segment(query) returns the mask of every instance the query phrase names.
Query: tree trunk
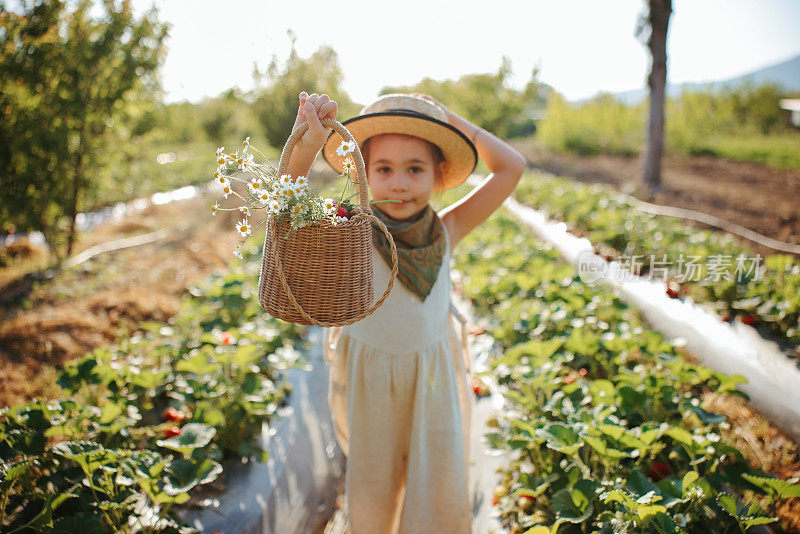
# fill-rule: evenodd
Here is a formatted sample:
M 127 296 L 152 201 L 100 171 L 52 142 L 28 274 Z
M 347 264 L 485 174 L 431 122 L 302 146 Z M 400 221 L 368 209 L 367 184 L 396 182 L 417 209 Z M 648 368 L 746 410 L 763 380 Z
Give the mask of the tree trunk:
M 84 171 L 83 164 L 85 144 L 86 127 L 84 122 L 81 127 L 80 131 L 73 177 L 73 184 L 69 207 L 68 205 L 70 222 L 68 233 L 67 247 L 65 257 L 71 256 L 75 235 L 75 226 L 76 222 L 78 198 L 80 193 L 83 180 L 83 175 Z
M 661 185 L 661 161 L 663 153 L 664 139 L 664 116 L 665 90 L 667 74 L 667 53 L 666 48 L 669 18 L 672 11 L 671 0 L 649 0 L 649 18 L 650 34 L 647 44 L 652 59 L 651 70 L 648 77 L 649 97 L 649 118 L 648 122 L 646 155 L 643 179 L 645 187 L 653 192 L 662 190 Z

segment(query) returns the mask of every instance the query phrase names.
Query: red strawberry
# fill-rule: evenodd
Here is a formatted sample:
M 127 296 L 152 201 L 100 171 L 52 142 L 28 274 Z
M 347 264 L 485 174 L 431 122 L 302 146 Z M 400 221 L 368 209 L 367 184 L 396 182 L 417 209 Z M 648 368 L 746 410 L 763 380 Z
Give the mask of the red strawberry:
M 181 429 L 177 427 L 170 427 L 165 430 L 165 437 L 168 439 L 181 434 Z
M 345 206 L 341 205 L 339 205 L 337 209 L 337 216 L 344 217 L 348 219 L 350 219 L 350 214 Z
M 162 414 L 164 419 L 171 421 L 178 422 L 182 421 L 185 417 L 185 413 L 172 407 L 168 407 Z
M 588 372 L 586 368 L 581 368 L 579 371 L 580 376 L 584 376 L 583 377 L 587 376 Z
M 648 472 L 648 476 L 654 481 L 656 482 L 670 475 L 671 473 L 669 466 L 662 462 L 655 461 Z
M 477 378 L 472 378 L 472 389 L 474 394 L 479 397 L 488 395 L 489 391 L 488 387 L 482 381 Z
M 225 331 L 220 334 L 220 338 L 223 344 L 227 345 L 233 342 L 233 336 L 230 332 L 226 331 Z
M 747 314 L 742 317 L 742 322 L 747 325 L 752 325 L 755 321 L 755 317 L 749 314 Z
M 678 285 L 672 282 L 666 282 L 665 280 L 666 291 L 667 295 L 671 298 L 676 298 L 678 297 L 678 293 L 677 289 L 679 289 Z

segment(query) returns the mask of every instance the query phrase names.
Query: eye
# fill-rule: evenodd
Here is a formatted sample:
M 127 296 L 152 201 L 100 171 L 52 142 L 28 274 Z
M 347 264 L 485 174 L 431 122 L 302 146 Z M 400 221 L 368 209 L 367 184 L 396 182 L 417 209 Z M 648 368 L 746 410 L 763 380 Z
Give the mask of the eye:
M 381 167 L 380 166 L 377 170 L 378 172 L 382 172 L 385 169 L 389 169 L 389 167 L 385 166 Z
M 410 168 L 413 170 L 416 169 L 418 173 L 419 172 L 422 172 L 422 168 L 418 167 L 419 166 L 415 166 Z

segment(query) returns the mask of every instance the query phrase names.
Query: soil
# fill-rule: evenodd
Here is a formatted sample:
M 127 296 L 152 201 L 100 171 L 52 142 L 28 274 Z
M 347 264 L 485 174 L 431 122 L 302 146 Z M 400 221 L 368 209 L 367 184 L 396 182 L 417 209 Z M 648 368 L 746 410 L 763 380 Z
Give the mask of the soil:
M 647 192 L 642 185 L 643 155 L 630 157 L 604 155 L 584 156 L 559 154 L 546 150 L 529 140 L 510 140 L 510 144 L 528 159 L 530 168 L 542 170 L 556 175 L 572 177 L 584 183 L 602 183 L 651 203 L 694 210 L 713 215 L 774 239 L 800 245 L 800 170 L 779 170 L 762 164 L 736 161 L 710 156 L 666 155 L 662 161 L 661 186 L 663 190 L 652 194 Z M 777 253 L 774 249 L 749 241 L 745 241 L 762 256 Z M 701 222 L 687 221 L 701 228 L 716 229 Z

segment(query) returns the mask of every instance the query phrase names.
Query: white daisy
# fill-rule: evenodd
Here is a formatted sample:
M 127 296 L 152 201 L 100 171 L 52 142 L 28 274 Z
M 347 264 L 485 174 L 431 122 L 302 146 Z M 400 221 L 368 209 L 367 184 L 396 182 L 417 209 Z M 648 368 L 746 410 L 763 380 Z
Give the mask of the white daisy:
M 253 154 L 249 154 L 244 158 L 240 157 L 238 161 L 238 169 L 243 171 L 247 171 L 251 170 L 254 164 L 253 158 Z
M 264 188 L 265 184 L 264 183 L 264 179 L 260 177 L 256 177 L 251 180 L 251 184 L 255 187 L 253 188 L 259 189 Z
M 295 188 L 298 189 L 304 189 L 308 187 L 308 179 L 304 176 L 300 176 L 296 179 L 295 184 Z
M 285 187 L 290 186 L 294 184 L 293 180 L 289 174 L 284 174 L 280 176 L 279 181 L 281 187 Z
M 211 212 L 213 216 L 215 216 L 219 208 L 219 204 L 220 203 L 216 202 L 215 203 L 211 208 Z
M 251 214 L 249 207 L 245 206 L 241 206 L 238 208 L 240 212 L 244 213 L 245 215 L 250 216 Z
M 282 189 L 281 193 L 282 197 L 288 201 L 299 196 L 299 192 L 294 187 L 290 186 Z
M 230 184 L 227 184 L 223 186 L 223 197 L 226 198 L 232 193 L 232 190 Z
M 330 213 L 334 213 L 336 210 L 336 202 L 334 199 L 330 198 L 324 198 L 323 201 L 323 207 L 326 212 Z
M 222 186 L 229 184 L 229 180 L 228 177 L 223 174 L 219 173 L 215 173 L 215 182 Z
M 243 154 L 244 153 L 246 153 L 250 146 L 249 142 L 250 136 L 247 136 L 243 142 L 242 147 Z
M 336 150 L 336 154 L 340 156 L 344 156 L 351 152 L 355 149 L 355 145 L 353 142 L 344 140 L 339 146 Z
M 308 211 L 308 207 L 305 203 L 301 202 L 300 202 L 293 206 L 293 214 L 296 215 L 302 214 Z
M 219 146 L 216 151 L 216 155 L 219 156 L 223 153 L 224 149 L 224 146 Z
M 268 204 L 272 199 L 272 197 L 268 191 L 264 190 L 260 190 L 256 195 L 259 200 L 264 204 Z
M 238 222 L 236 227 L 241 236 L 245 237 L 251 233 L 251 227 L 248 223 L 247 218 Z
M 281 202 L 275 199 L 269 201 L 268 208 L 269 213 L 274 214 L 278 214 L 286 206 Z
M 336 215 L 335 214 L 334 218 L 337 223 L 346 222 L 349 220 L 347 217 L 344 217 Z
M 356 167 L 352 157 L 348 157 L 344 162 L 343 167 L 343 173 L 349 174 L 351 175 L 355 173 L 356 173 Z

